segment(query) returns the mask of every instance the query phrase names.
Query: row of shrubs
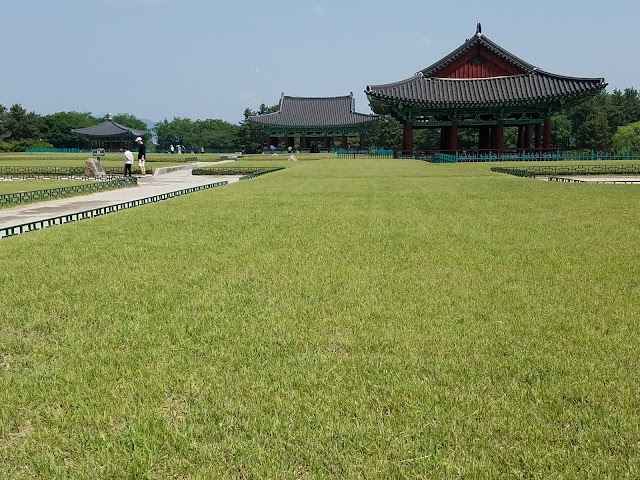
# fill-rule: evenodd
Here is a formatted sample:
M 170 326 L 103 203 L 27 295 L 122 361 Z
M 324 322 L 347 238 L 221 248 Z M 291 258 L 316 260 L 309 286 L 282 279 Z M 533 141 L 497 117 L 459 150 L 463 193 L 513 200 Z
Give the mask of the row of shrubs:
M 614 175 L 627 175 L 640 174 L 640 164 L 618 165 L 590 165 L 548 165 L 520 167 L 492 167 L 491 170 L 498 173 L 504 173 L 517 176 L 526 177 L 534 177 L 538 175 L 597 175 L 601 174 Z

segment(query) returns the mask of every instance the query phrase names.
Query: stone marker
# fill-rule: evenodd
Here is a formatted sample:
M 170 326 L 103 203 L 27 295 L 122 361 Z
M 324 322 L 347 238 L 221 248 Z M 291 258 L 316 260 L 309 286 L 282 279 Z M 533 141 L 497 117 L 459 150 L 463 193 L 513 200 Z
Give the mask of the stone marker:
M 291 155 L 288 157 L 288 161 L 297 161 L 297 157 L 293 155 Z
M 104 170 L 99 161 L 92 158 L 88 158 L 85 162 L 84 167 L 84 175 L 88 177 L 99 177 L 107 175 Z
M 102 166 L 99 158 L 95 158 L 94 161 L 96 168 L 98 172 L 98 176 L 102 176 L 106 175 L 106 174 Z
M 95 162 L 93 158 L 89 158 L 85 161 L 84 168 L 84 175 L 88 177 L 94 177 L 98 176 L 98 170 L 96 166 Z

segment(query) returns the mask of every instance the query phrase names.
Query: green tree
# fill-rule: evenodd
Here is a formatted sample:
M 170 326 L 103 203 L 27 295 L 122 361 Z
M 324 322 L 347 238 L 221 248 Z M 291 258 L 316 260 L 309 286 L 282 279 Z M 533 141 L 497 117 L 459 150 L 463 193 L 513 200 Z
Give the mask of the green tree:
M 572 124 L 569 118 L 563 114 L 552 116 L 551 119 L 551 129 L 552 145 L 557 147 L 562 146 L 569 148 L 572 134 Z
M 148 127 L 146 123 L 135 116 L 126 113 L 119 114 L 113 115 L 113 121 L 121 125 L 129 127 L 134 129 L 148 131 Z M 103 120 L 107 119 L 106 115 Z
M 156 124 L 154 130 L 157 136 L 159 147 L 164 150 L 168 150 L 170 145 L 189 145 L 192 133 L 194 128 L 193 123 L 190 119 L 174 117 L 172 121 L 164 120 Z
M 38 116 L 33 112 L 29 112 L 19 104 L 13 104 L 6 114 L 5 126 L 8 131 L 8 137 L 5 139 L 9 141 L 34 140 L 38 140 L 40 133 L 38 126 Z
M 613 136 L 610 134 L 609 125 L 607 119 L 604 115 L 597 115 L 589 118 L 578 128 L 577 135 L 577 145 L 581 148 L 585 148 L 597 150 L 607 150 L 611 148 L 612 144 L 611 140 Z
M 7 110 L 5 106 L 0 104 L 0 142 L 3 142 L 9 136 L 9 132 L 8 128 L 6 124 L 7 120 Z
M 206 149 L 223 150 L 233 150 L 237 149 L 238 142 L 238 138 L 237 134 L 240 127 L 219 119 L 207 119 L 194 122 L 192 134 L 189 140 L 189 145 L 197 147 L 205 147 Z
M 91 139 L 85 136 L 75 134 L 71 132 L 72 129 L 89 127 L 100 123 L 100 119 L 94 117 L 88 112 L 59 112 L 40 117 L 39 122 L 41 134 L 41 138 L 52 145 L 56 148 L 91 148 Z
M 438 150 L 440 146 L 440 130 L 436 128 L 426 128 L 422 129 L 414 129 L 414 146 L 415 150 L 423 151 L 434 150 Z
M 403 128 L 400 122 L 389 115 L 384 115 L 375 124 L 369 127 L 365 136 L 365 144 L 371 148 L 392 150 L 396 151 L 400 151 L 402 147 Z
M 260 152 L 265 143 L 267 135 L 266 131 L 261 125 L 248 121 L 248 117 L 277 112 L 280 105 L 267 106 L 263 103 L 259 107 L 258 111 L 254 111 L 247 107 L 243 112 L 244 118 L 237 131 L 238 144 L 241 150 L 247 153 L 255 153 Z
M 640 122 L 635 122 L 618 128 L 612 139 L 614 149 L 618 152 L 630 151 L 635 152 L 640 152 Z

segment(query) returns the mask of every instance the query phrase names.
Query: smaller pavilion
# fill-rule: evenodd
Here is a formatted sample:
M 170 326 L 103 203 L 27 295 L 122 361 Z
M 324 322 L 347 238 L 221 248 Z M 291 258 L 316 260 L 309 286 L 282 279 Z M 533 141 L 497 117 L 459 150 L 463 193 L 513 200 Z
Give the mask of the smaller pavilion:
M 90 127 L 73 129 L 70 131 L 77 134 L 86 136 L 91 138 L 95 147 L 101 147 L 112 151 L 115 144 L 117 148 L 122 148 L 127 144 L 133 143 L 134 139 L 139 136 L 144 136 L 147 132 L 144 130 L 135 129 L 120 124 L 114 121 L 112 115 L 108 113 L 107 120 L 99 124 Z
M 326 97 L 293 97 L 282 94 L 278 111 L 273 113 L 249 117 L 248 121 L 263 127 L 269 137 L 267 145 L 280 146 L 280 139 L 284 139 L 284 148 L 290 147 L 295 148 L 296 138 L 300 149 L 311 149 L 315 147 L 330 150 L 333 146 L 334 138 L 340 138 L 340 147 L 348 149 L 348 137 L 359 137 L 360 147 L 364 142 L 364 133 L 380 117 L 376 115 L 357 113 L 355 109 L 355 102 L 352 93 L 348 96 Z

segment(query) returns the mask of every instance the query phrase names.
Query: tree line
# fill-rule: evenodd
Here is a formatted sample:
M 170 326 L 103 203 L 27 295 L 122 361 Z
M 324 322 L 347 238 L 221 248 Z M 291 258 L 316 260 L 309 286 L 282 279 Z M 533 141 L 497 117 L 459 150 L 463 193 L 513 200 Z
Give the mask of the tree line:
M 563 113 L 552 117 L 552 143 L 556 149 L 592 149 L 600 151 L 612 150 L 621 151 L 625 150 L 640 151 L 640 93 L 634 88 L 628 88 L 622 91 L 603 92 L 576 106 L 567 108 Z M 115 114 L 112 120 L 129 127 L 147 131 L 146 140 L 156 135 L 158 151 L 168 151 L 171 145 L 181 144 L 187 148 L 204 148 L 209 151 L 241 150 L 248 153 L 260 151 L 265 144 L 266 134 L 262 127 L 248 122 L 248 116 L 276 112 L 279 105 L 269 106 L 261 104 L 256 111 L 246 107 L 243 113 L 244 120 L 236 125 L 220 119 L 193 120 L 175 117 L 171 120 L 163 119 L 150 131 L 145 122 L 131 114 Z M 89 127 L 104 121 L 106 117 L 97 117 L 87 112 L 61 112 L 45 115 L 29 112 L 19 104 L 15 104 L 8 108 L 0 104 L 0 151 L 24 151 L 28 148 L 92 148 L 92 139 L 71 133 L 71 129 Z M 400 150 L 402 141 L 402 125 L 391 117 L 385 116 L 365 133 L 365 145 L 370 148 Z M 439 147 L 440 138 L 438 129 L 416 129 L 414 133 L 415 150 L 434 150 Z M 459 148 L 474 149 L 478 144 L 478 129 L 460 129 L 459 134 Z M 516 147 L 517 127 L 505 128 L 505 146 Z

